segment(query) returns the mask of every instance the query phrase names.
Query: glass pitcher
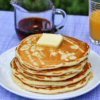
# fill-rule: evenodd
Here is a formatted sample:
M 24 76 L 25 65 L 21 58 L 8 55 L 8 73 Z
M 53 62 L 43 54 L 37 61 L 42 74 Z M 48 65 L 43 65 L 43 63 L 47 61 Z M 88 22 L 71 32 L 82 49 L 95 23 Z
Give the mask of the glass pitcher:
M 21 39 L 22 39 L 27 36 L 32 34 L 43 33 L 52 33 L 56 32 L 64 27 L 64 24 L 66 20 L 66 13 L 61 9 L 56 9 L 52 2 L 50 1 L 52 0 L 12 0 L 11 3 L 13 5 L 14 9 L 14 14 L 15 26 L 16 32 Z M 59 20 L 61 20 L 59 24 L 57 25 L 55 25 L 56 16 L 57 17 L 59 17 Z M 58 16 L 61 16 L 64 18 L 62 20 L 61 17 Z

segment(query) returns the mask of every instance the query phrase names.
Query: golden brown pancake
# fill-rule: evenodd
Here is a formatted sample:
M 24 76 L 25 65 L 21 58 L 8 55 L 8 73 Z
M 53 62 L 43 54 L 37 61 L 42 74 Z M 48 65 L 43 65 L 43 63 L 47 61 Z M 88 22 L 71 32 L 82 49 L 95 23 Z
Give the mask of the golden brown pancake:
M 24 39 L 19 45 L 16 50 L 16 55 L 22 65 L 26 66 L 34 70 L 41 70 L 52 69 L 59 68 L 63 66 L 64 68 L 64 66 L 66 67 L 70 66 L 70 67 L 74 65 L 79 64 L 79 63 L 87 58 L 89 51 L 89 45 L 86 43 L 74 38 L 66 36 L 66 38 L 64 35 L 64 39 L 62 43 L 59 47 L 59 48 L 48 47 L 42 46 L 37 45 L 37 42 L 38 40 L 41 36 L 41 34 L 34 34 L 36 35 L 32 35 Z
M 61 93 L 71 91 L 78 89 L 86 85 L 91 78 L 92 76 L 91 68 L 91 64 L 88 62 L 87 62 L 89 51 L 90 49 L 88 44 L 72 37 L 64 36 L 62 37 L 64 38 L 61 44 L 58 48 L 51 47 L 49 46 L 45 46 L 41 45 L 41 46 L 37 44 L 38 39 L 43 35 L 41 34 L 36 34 L 28 37 L 23 40 L 16 49 L 16 55 L 14 59 L 13 59 L 11 63 L 12 73 L 13 80 L 21 87 L 24 89 L 28 90 L 28 91 L 40 93 L 51 94 Z
M 13 77 L 14 82 L 20 86 L 22 88 L 28 91 L 33 92 L 47 94 L 55 94 L 67 92 L 76 90 L 81 88 L 85 86 L 93 76 L 92 77 L 92 73 L 89 74 L 84 78 L 78 82 L 76 83 L 65 86 L 59 87 L 53 87 L 43 88 L 31 86 L 21 81 L 21 80 L 14 76 Z
M 31 75 L 30 73 L 23 73 L 25 72 L 21 70 L 21 66 L 19 67 L 17 66 L 14 60 L 13 60 L 11 64 L 12 68 L 12 69 L 16 74 L 16 71 L 20 73 L 24 76 L 30 79 L 34 79 L 42 81 L 59 81 L 68 79 L 74 77 L 75 76 L 80 72 L 73 72 L 72 74 L 72 72 L 64 74 L 60 76 L 52 76 L 38 75 L 34 75 L 36 74 Z M 49 71 L 48 70 L 48 72 L 49 72 Z
M 40 71 L 36 71 L 28 68 L 27 66 L 21 65 L 17 58 L 13 58 L 15 59 L 11 62 L 13 63 L 17 64 L 16 65 L 23 73 L 28 74 L 31 76 L 38 75 L 52 76 L 60 76 L 64 74 L 68 74 L 69 76 L 69 74 L 78 73 L 82 71 L 87 61 L 87 59 L 77 65 L 75 65 L 71 67 L 65 67 L 54 69 L 49 70 L 51 69 L 48 70 Z
M 61 86 L 64 86 L 75 83 L 81 80 L 87 76 L 90 72 L 90 70 L 91 66 L 88 62 L 84 68 L 84 70 L 77 75 L 69 79 L 62 81 L 54 82 L 50 80 L 48 81 L 41 81 L 34 79 L 32 79 L 28 77 L 26 77 L 15 69 L 13 72 L 14 76 L 15 76 L 21 80 L 23 82 L 30 85 L 31 86 L 39 86 L 37 85 L 46 86 L 59 86 L 57 87 Z

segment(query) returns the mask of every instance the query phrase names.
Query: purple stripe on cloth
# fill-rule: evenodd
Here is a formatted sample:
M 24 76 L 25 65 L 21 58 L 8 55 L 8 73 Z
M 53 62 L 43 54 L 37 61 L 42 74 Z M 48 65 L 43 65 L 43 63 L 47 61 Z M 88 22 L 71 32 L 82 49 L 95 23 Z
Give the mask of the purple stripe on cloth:
M 76 16 L 68 15 L 66 21 L 65 27 L 57 33 L 62 33 L 62 34 L 75 37 L 84 41 L 90 44 L 91 48 L 92 49 L 100 55 L 100 46 L 97 46 L 91 43 L 89 39 L 89 24 L 88 20 L 89 20 L 87 16 Z M 1 11 L 0 12 L 0 54 L 11 48 L 15 46 L 20 42 L 16 34 L 14 27 L 14 16 L 13 12 Z M 97 88 L 90 92 L 79 97 L 72 99 L 70 100 L 100 100 L 100 84 Z M 21 97 L 9 92 L 1 87 L 0 88 L 0 100 L 29 100 L 29 99 Z

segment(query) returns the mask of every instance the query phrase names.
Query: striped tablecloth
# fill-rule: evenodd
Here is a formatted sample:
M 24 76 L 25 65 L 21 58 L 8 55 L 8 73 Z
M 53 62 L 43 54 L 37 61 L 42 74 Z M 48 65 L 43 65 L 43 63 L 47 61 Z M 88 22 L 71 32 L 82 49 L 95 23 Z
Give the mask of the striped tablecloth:
M 89 45 L 90 43 L 91 49 L 92 49 L 100 55 L 100 46 L 97 46 L 91 43 L 89 39 L 89 25 L 88 18 L 89 20 L 88 16 L 78 16 L 68 15 L 66 20 L 65 27 L 61 30 L 58 32 L 61 33 L 65 35 L 72 36 L 82 40 L 88 43 Z M 17 45 L 20 41 L 17 36 L 14 28 L 14 16 L 13 12 L 1 11 L 0 12 L 0 54 Z M 100 84 L 97 88 L 88 93 L 76 98 L 72 99 L 73 100 L 100 100 Z M 0 88 L 0 100 L 28 100 L 28 99 L 21 97 L 11 93 L 3 88 L 1 86 Z M 99 65 L 98 67 L 100 67 Z

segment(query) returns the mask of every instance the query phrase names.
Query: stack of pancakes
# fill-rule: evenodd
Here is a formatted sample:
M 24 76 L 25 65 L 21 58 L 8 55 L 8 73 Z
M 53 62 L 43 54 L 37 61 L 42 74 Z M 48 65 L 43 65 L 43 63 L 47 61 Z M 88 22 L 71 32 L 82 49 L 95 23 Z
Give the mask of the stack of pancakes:
M 24 39 L 19 45 L 16 49 L 16 57 L 12 60 L 11 65 L 12 70 L 13 74 L 13 80 L 21 87 L 29 91 L 34 92 L 48 94 L 53 94 L 71 91 L 78 89 L 86 85 L 88 82 L 92 77 L 91 66 L 88 60 L 89 49 L 90 49 L 88 44 L 81 41 L 77 39 L 71 37 L 63 36 L 64 39 L 63 40 L 60 46 L 57 48 L 50 47 L 37 45 L 37 42 L 39 38 L 40 38 L 42 34 L 35 34 L 37 35 L 32 35 Z

